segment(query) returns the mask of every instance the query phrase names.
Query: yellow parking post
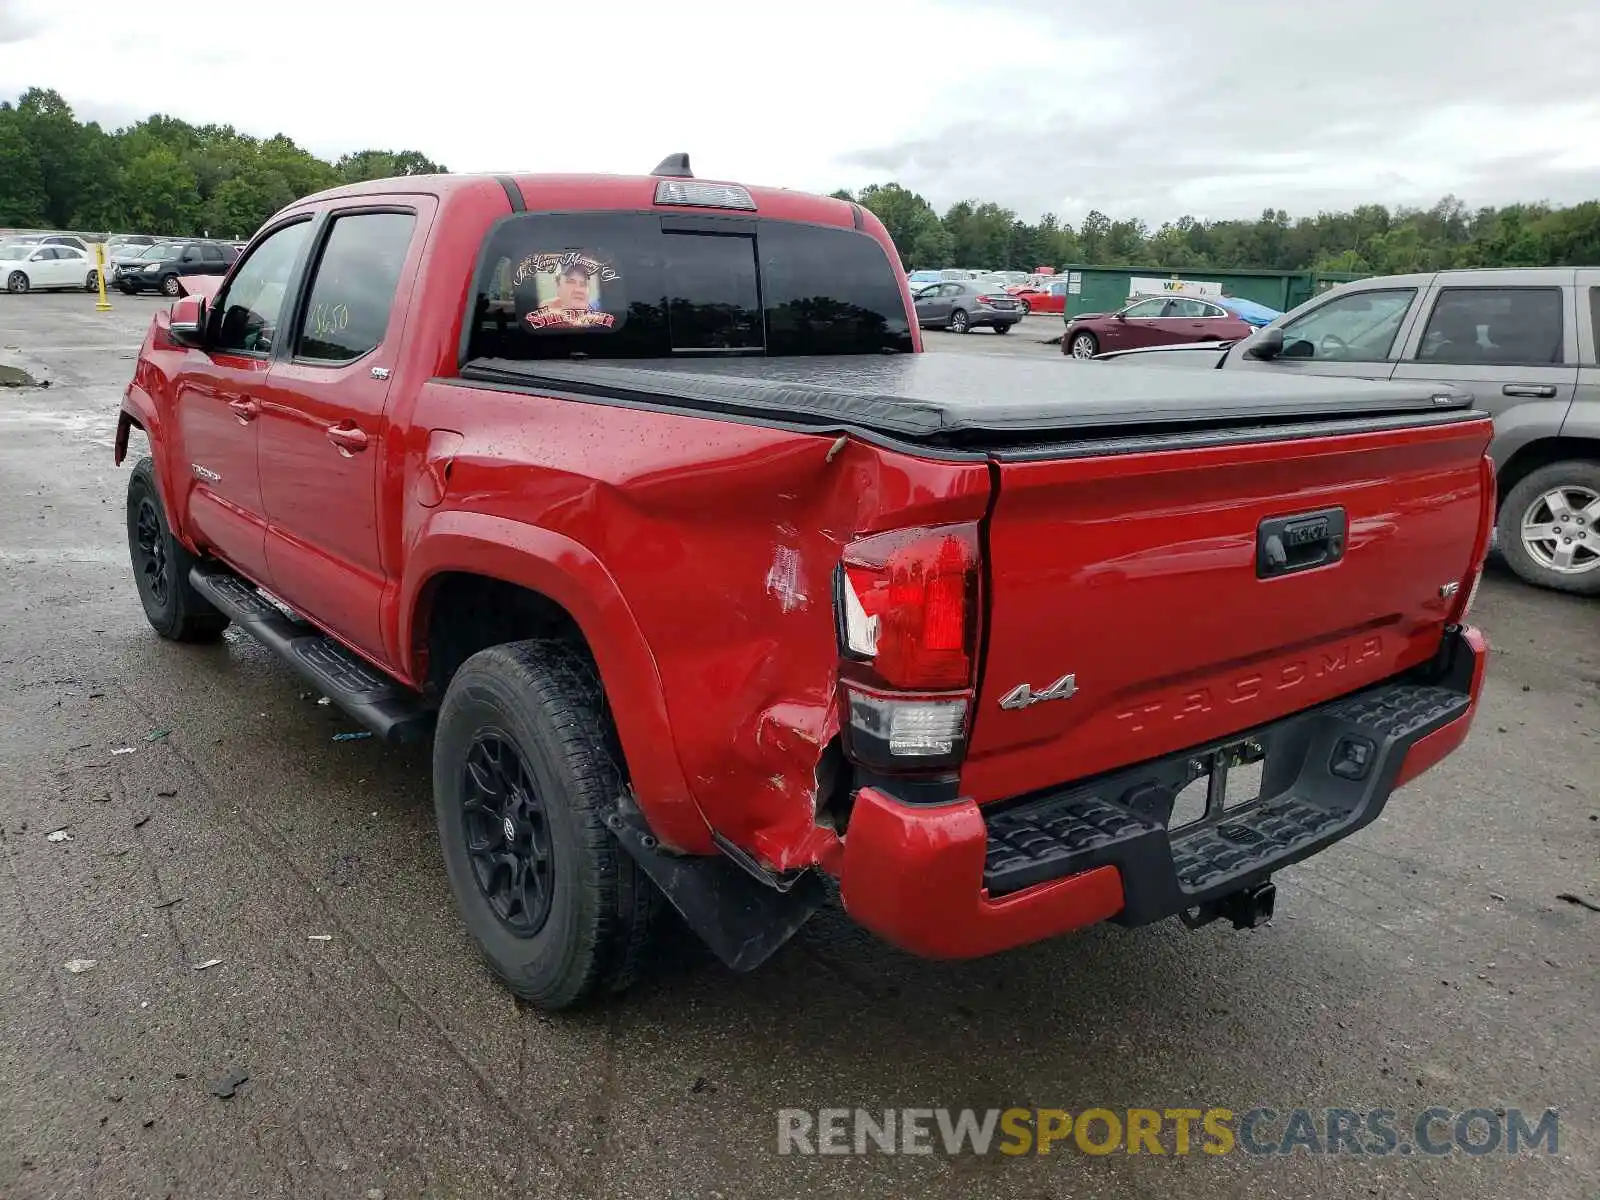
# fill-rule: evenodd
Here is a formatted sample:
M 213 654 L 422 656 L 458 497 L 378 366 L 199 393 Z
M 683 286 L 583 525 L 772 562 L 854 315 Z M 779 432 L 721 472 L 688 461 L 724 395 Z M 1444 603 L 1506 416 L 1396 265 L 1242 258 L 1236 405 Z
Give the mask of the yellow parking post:
M 106 263 L 105 244 L 98 241 L 95 245 L 95 256 L 97 264 L 97 272 L 98 299 L 95 307 L 97 311 L 110 311 L 112 307 L 107 298 L 106 281 Z

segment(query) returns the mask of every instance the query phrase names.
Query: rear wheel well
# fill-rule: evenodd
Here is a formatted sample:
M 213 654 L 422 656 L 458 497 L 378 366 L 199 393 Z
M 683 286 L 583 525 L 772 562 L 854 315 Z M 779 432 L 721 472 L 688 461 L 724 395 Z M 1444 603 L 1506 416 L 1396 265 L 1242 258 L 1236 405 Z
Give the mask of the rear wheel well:
M 446 573 L 431 581 L 423 601 L 418 649 L 426 654 L 426 691 L 441 696 L 462 664 L 473 655 L 492 646 L 531 639 L 554 639 L 572 644 L 593 662 L 593 654 L 576 622 L 560 604 L 537 592 L 499 579 L 467 573 Z
M 1518 449 L 1497 473 L 1497 504 L 1502 503 L 1511 489 L 1530 473 L 1552 463 L 1570 460 L 1585 460 L 1600 461 L 1600 439 L 1572 437 L 1556 437 L 1537 440 Z

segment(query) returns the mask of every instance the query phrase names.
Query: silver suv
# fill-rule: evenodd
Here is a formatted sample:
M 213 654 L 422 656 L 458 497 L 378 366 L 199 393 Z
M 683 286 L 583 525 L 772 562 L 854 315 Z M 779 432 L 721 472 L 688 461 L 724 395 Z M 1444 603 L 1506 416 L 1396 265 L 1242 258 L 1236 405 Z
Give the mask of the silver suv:
M 1444 381 L 1474 394 L 1478 406 L 1493 415 L 1497 434 L 1490 449 L 1499 473 L 1498 547 L 1513 570 L 1528 582 L 1576 594 L 1600 595 L 1600 290 L 1600 267 L 1444 271 L 1360 280 L 1319 295 L 1232 347 L 1213 346 L 1217 367 L 1381 379 Z M 1157 362 L 1158 351 L 1117 356 L 1126 365 L 1207 365 L 1208 353 L 1197 347 Z

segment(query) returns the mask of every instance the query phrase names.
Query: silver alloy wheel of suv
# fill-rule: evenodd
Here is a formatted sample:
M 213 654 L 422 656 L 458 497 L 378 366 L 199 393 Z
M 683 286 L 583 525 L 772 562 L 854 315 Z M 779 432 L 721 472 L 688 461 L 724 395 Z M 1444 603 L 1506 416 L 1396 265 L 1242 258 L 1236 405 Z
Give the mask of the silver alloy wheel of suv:
M 1545 490 L 1525 508 L 1520 525 L 1523 546 L 1530 557 L 1542 566 L 1564 575 L 1583 575 L 1600 568 L 1600 494 L 1586 486 L 1570 483 Z

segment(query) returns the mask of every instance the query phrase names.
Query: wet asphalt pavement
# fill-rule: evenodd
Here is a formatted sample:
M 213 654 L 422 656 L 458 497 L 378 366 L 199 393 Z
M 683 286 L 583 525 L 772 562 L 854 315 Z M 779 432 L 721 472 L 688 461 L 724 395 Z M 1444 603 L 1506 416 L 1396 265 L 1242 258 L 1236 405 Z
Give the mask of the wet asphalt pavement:
M 1411 1196 L 1580 1198 L 1600 1195 L 1600 910 L 1600 829 L 1600 604 L 1531 590 L 1498 572 L 1485 582 L 1475 615 L 1496 647 L 1483 708 L 1467 747 L 1399 794 L 1377 824 L 1279 877 L 1278 918 L 1258 931 L 1107 928 L 980 962 L 935 965 L 895 952 L 825 911 L 761 972 L 737 977 L 684 948 L 634 992 L 602 1009 L 553 1018 L 516 1003 L 481 969 L 452 909 L 435 841 L 426 752 L 332 738 L 353 728 L 247 638 L 199 649 L 160 642 L 146 626 L 128 570 L 122 519 L 126 471 L 110 464 L 117 403 L 154 300 L 121 298 L 103 315 L 86 295 L 0 297 L 0 359 L 53 385 L 0 394 L 0 1197 L 442 1196 L 769 1197 Z M 777 1154 L 777 1110 L 820 1107 L 1387 1108 L 1409 1117 L 1425 1107 L 1560 1110 L 1559 1151 L 1507 1156 L 1086 1156 L 1061 1143 L 1051 1155 L 805 1157 Z M 1042 319 L 1008 336 L 929 334 L 933 349 L 1053 354 Z

